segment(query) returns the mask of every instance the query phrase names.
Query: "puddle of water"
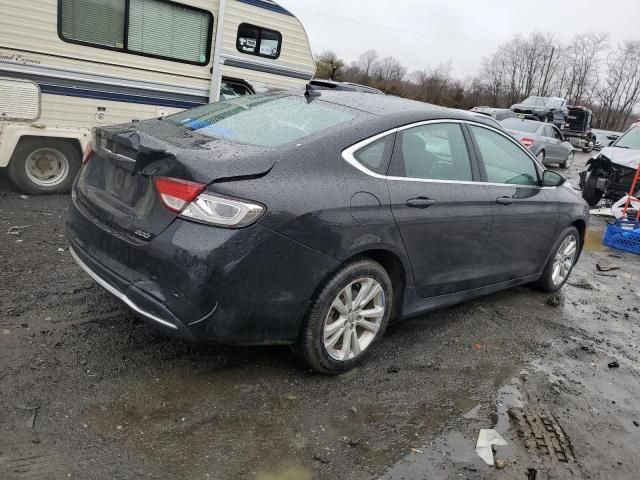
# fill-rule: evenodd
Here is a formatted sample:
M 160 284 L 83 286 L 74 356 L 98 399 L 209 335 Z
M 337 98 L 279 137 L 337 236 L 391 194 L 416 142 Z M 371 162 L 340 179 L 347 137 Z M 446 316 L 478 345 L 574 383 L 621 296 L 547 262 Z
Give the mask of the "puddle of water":
M 597 252 L 602 251 L 606 248 L 602 242 L 604 234 L 604 228 L 589 228 L 587 237 L 585 243 L 584 250 L 587 252 Z
M 255 476 L 256 480 L 312 480 L 313 476 L 312 472 L 310 470 L 299 467 L 290 467 L 285 469 L 273 472 L 260 472 Z
M 498 367 L 494 379 L 494 384 L 499 387 L 495 405 L 486 405 L 470 398 L 459 398 L 454 402 L 459 409 L 461 417 L 467 422 L 467 426 L 457 430 L 450 430 L 423 447 L 414 450 L 386 471 L 381 480 L 394 480 L 414 478 L 438 479 L 443 478 L 464 478 L 491 471 L 494 467 L 489 466 L 477 456 L 475 449 L 479 428 L 493 428 L 507 440 L 508 445 L 495 447 L 496 457 L 511 463 L 517 455 L 511 445 L 513 441 L 509 432 L 511 427 L 508 412 L 509 408 L 523 406 L 520 390 L 521 381 L 513 376 L 523 372 L 517 365 L 503 365 Z M 486 407 L 493 410 L 488 423 L 483 426 L 483 410 Z

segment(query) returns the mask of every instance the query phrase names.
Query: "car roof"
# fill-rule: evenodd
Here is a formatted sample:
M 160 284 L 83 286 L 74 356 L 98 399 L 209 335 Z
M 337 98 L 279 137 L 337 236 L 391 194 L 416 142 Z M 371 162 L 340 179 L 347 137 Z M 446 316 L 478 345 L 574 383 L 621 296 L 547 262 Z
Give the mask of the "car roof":
M 359 92 L 327 90 L 320 90 L 317 97 L 312 97 L 324 102 L 332 103 L 363 111 L 399 125 L 434 119 L 447 119 L 471 121 L 493 126 L 493 122 L 482 118 L 466 111 L 448 108 L 395 96 L 383 95 L 375 95 Z M 304 94 L 304 92 L 297 91 L 297 94 Z

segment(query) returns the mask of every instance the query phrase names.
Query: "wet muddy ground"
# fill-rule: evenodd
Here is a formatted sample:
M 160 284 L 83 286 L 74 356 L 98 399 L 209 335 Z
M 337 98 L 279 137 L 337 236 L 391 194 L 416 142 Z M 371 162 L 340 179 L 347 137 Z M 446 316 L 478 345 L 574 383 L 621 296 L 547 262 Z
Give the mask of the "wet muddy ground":
M 600 241 L 604 220 L 593 218 L 589 245 L 556 307 L 547 304 L 549 297 L 524 286 L 392 326 L 376 352 L 360 368 L 336 378 L 317 375 L 305 370 L 287 348 L 243 348 L 219 350 L 166 338 L 141 322 L 93 282 L 74 264 L 67 251 L 63 230 L 66 197 L 23 198 L 0 177 L 0 479 L 285 479 L 582 479 L 632 479 L 640 469 L 640 257 L 603 248 Z M 508 444 L 496 447 L 496 466 L 488 466 L 474 453 L 478 431 L 495 428 Z M 620 267 L 604 276 L 597 274 L 596 263 Z M 569 176 L 573 179 L 586 158 L 582 154 Z

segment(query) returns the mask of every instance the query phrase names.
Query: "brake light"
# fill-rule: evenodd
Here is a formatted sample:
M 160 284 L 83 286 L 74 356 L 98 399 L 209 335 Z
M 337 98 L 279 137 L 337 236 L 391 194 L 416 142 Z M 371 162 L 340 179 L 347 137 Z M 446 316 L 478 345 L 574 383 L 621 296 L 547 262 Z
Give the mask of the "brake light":
M 535 141 L 533 139 L 529 138 L 524 138 L 520 140 L 522 144 L 523 145 L 528 148 L 529 148 L 533 145 Z
M 92 145 L 88 144 L 84 151 L 82 161 L 82 165 L 86 165 L 89 161 L 93 155 L 94 151 Z
M 162 202 L 165 207 L 172 212 L 179 213 L 201 193 L 205 189 L 206 185 L 194 182 L 178 179 L 163 177 L 157 177 L 154 181 Z

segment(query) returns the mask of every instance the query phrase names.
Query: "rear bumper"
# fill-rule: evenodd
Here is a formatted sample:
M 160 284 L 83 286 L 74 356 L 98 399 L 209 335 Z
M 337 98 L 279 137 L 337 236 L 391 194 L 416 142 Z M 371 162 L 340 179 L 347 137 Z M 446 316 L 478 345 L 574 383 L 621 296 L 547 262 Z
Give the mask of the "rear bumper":
M 110 283 L 105 279 L 116 274 L 112 272 L 107 273 L 105 267 L 90 259 L 84 252 L 81 252 L 77 247 L 69 249 L 71 255 L 76 262 L 89 276 L 101 286 L 121 301 L 141 317 L 163 329 L 167 330 L 170 334 L 179 336 L 188 340 L 193 341 L 197 340 L 189 330 L 172 314 L 158 302 L 133 286 L 129 286 L 125 291 L 121 291 L 116 285 Z M 140 302 L 142 295 L 147 297 L 145 306 Z M 121 284 L 126 284 L 125 280 L 121 279 Z
M 241 345 L 285 344 L 297 341 L 302 321 L 317 287 L 338 264 L 335 260 L 289 239 L 259 224 L 240 230 L 221 229 L 178 219 L 151 241 L 134 243 L 107 229 L 74 201 L 71 201 L 66 231 L 74 260 L 100 285 L 123 302 L 143 319 L 168 334 L 194 342 Z

